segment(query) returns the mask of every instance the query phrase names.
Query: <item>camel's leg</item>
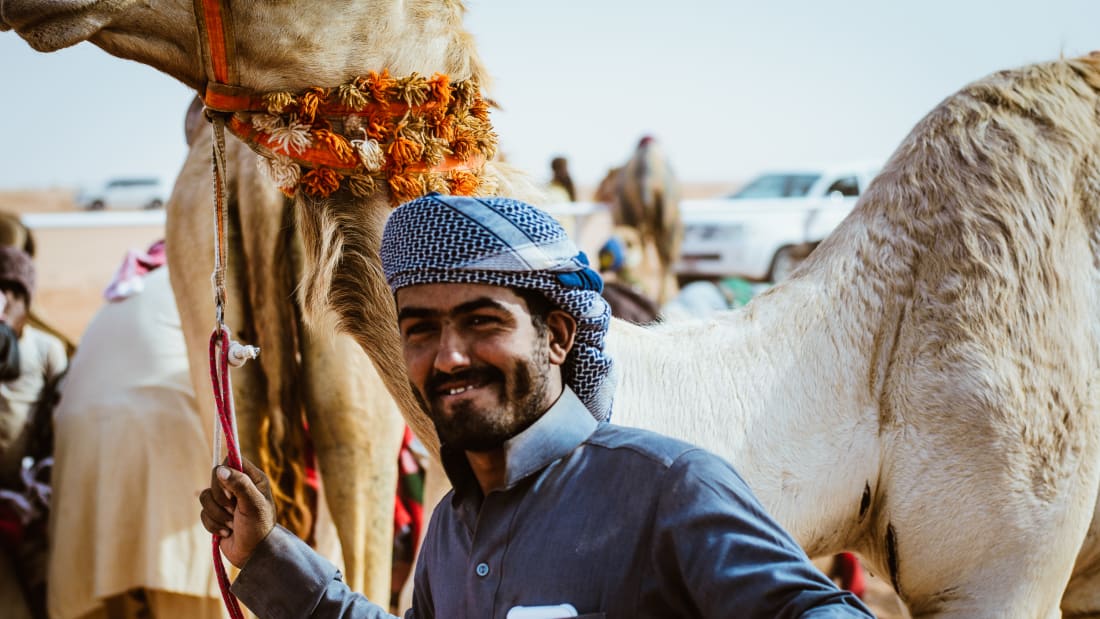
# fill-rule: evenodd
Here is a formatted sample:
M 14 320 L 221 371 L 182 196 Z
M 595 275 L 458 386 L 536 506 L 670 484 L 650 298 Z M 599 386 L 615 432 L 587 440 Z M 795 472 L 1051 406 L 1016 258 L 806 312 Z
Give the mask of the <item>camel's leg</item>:
M 290 302 L 294 281 L 286 252 L 280 249 L 286 238 L 282 231 L 289 213 L 281 194 L 256 177 L 253 154 L 233 138 L 227 137 L 229 167 L 228 184 L 231 215 L 228 266 L 226 321 L 235 339 L 262 347 L 261 359 L 232 370 L 241 452 L 258 465 L 265 416 L 282 425 L 267 433 L 278 440 L 286 425 L 282 410 L 300 416 L 301 404 L 295 393 L 295 374 L 294 313 Z M 209 445 L 214 438 L 214 404 L 209 372 L 208 342 L 216 321 L 211 281 L 214 249 L 212 182 L 210 167 L 211 130 L 207 126 L 197 134 L 167 207 L 167 250 L 171 281 L 187 346 L 190 372 Z M 283 512 L 284 521 L 303 537 L 309 530 L 309 516 L 299 496 L 293 512 Z M 289 458 L 301 456 L 297 449 L 288 449 Z M 273 447 L 286 450 L 289 445 L 281 444 Z
M 302 354 L 306 388 L 306 409 L 326 497 L 342 544 L 348 585 L 382 606 L 389 605 L 393 542 L 393 517 L 397 475 L 397 461 L 404 425 L 395 404 L 368 358 L 350 337 L 328 333 L 313 333 L 306 329 L 303 334 Z
M 214 428 L 214 403 L 209 371 L 208 343 L 216 321 L 211 278 L 214 260 L 213 208 L 210 147 L 212 133 L 208 128 L 197 135 L 166 208 L 166 249 L 171 283 L 187 348 L 190 371 L 204 430 L 212 444 Z M 259 428 L 257 418 L 251 411 L 266 406 L 265 390 L 258 384 L 260 364 L 248 364 L 231 372 L 236 392 L 250 395 L 236 398 L 241 451 L 253 461 L 258 450 Z M 230 241 L 231 255 L 228 265 L 226 323 L 246 343 L 256 343 L 249 307 L 239 227 L 233 227 Z M 230 197 L 237 198 L 236 187 L 231 184 Z M 231 148 L 244 148 L 239 143 L 231 142 Z
M 214 307 L 210 276 L 213 270 L 213 203 L 211 185 L 211 132 L 208 128 L 199 134 L 178 177 L 171 197 L 166 206 L 166 250 L 171 285 L 180 317 L 183 334 L 186 342 L 191 379 L 208 444 L 213 444 L 214 403 L 210 379 L 207 346 L 214 323 Z

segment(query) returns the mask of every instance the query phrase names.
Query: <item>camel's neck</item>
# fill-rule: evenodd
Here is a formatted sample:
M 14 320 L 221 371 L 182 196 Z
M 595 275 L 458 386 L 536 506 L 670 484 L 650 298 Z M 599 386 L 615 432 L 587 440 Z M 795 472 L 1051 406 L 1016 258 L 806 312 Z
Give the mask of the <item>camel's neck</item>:
M 232 13 L 235 4 L 226 3 L 230 12 L 227 29 L 233 43 L 231 60 L 238 74 L 237 85 L 258 92 L 299 91 L 309 87 L 337 86 L 372 71 L 389 70 L 394 76 L 443 73 L 455 80 L 478 79 L 484 82 L 487 77 L 470 36 L 461 26 L 464 8 L 453 0 L 364 0 L 342 9 L 334 2 L 307 6 L 297 2 L 258 2 Z M 156 2 L 153 9 L 146 11 L 132 9 L 113 16 L 109 27 L 95 33 L 90 40 L 109 53 L 151 66 L 200 91 L 208 80 L 202 65 L 196 21 L 188 3 Z
M 613 422 L 639 426 L 686 439 L 716 453 L 733 463 L 765 504 L 811 553 L 850 543 L 851 532 L 837 529 L 858 505 L 866 482 L 874 483 L 879 455 L 877 450 L 879 374 L 888 357 L 896 320 L 895 288 L 867 270 L 861 259 L 873 243 L 864 226 L 844 225 L 798 277 L 755 299 L 748 307 L 705 322 L 643 329 L 617 322 L 610 339 L 611 352 L 620 368 L 621 382 L 617 391 Z M 805 511 L 808 495 L 816 496 L 817 512 Z

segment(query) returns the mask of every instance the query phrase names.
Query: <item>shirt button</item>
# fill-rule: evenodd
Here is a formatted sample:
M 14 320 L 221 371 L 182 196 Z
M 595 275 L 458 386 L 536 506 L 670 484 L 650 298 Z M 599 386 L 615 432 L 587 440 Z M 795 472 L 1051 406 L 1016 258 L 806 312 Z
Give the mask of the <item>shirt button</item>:
M 488 575 L 490 570 L 487 563 L 481 562 L 476 567 L 476 574 L 480 577 L 484 577 Z

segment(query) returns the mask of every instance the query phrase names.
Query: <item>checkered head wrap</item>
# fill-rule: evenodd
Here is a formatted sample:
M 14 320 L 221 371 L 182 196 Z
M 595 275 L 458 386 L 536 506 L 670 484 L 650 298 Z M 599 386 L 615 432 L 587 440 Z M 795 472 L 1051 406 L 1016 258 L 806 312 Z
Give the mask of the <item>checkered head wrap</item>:
M 558 223 L 549 214 L 524 202 L 502 197 L 476 198 L 449 196 L 432 193 L 399 206 L 391 214 L 384 228 L 381 247 L 382 266 L 391 291 L 413 285 L 436 283 L 470 283 L 536 290 L 574 317 L 578 324 L 574 345 L 563 367 L 563 379 L 599 421 L 610 417 L 613 390 L 612 361 L 604 352 L 604 340 L 610 321 L 610 308 L 601 296 L 602 280 Z

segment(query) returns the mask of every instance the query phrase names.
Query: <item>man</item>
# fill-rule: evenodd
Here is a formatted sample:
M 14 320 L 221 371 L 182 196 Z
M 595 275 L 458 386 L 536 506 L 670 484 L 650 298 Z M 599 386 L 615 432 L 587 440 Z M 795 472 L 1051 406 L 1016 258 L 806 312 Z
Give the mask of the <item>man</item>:
M 0 503 L 0 599 L 12 604 L 11 585 L 18 581 L 31 617 L 45 617 L 45 565 L 47 545 L 44 514 L 44 482 L 50 462 L 48 453 L 30 453 L 35 431 L 33 410 L 45 387 L 67 368 L 65 345 L 57 338 L 28 324 L 31 303 L 35 292 L 36 274 L 32 258 L 20 248 L 0 245 L 0 490 L 3 497 Z M 27 456 L 36 460 L 32 468 L 25 467 L 24 460 Z M 34 495 L 36 500 L 18 500 Z M 49 424 L 46 419 L 39 424 Z
M 411 386 L 438 430 L 444 467 L 455 489 L 435 509 L 416 569 L 413 607 L 405 617 L 533 618 L 573 616 L 614 617 L 870 617 L 858 600 L 837 588 L 812 566 L 798 545 L 769 517 L 731 466 L 699 448 L 648 432 L 603 423 L 611 409 L 612 362 L 602 351 L 610 313 L 600 295 L 600 279 L 552 217 L 524 203 L 502 198 L 476 199 L 429 195 L 396 208 L 386 225 L 381 250 L 383 267 L 397 304 L 400 332 Z M 213 486 L 201 495 L 203 525 L 221 536 L 223 554 L 242 570 L 233 590 L 260 617 L 384 617 L 385 611 L 344 587 L 337 572 L 274 522 L 267 480 L 249 464 L 246 475 L 217 467 Z
M 84 329 L 77 352 L 60 387 L 60 400 L 53 413 L 56 441 L 50 533 L 48 608 L 52 619 L 112 619 L 155 618 L 222 619 L 224 610 L 209 551 L 210 537 L 183 505 L 193 505 L 193 493 L 204 487 L 209 475 L 210 431 L 199 412 L 189 374 L 186 348 L 164 258 L 162 241 L 141 252 L 130 250 L 103 295 L 108 299 Z
M 0 485 L 7 487 L 20 482 L 21 462 L 27 451 L 30 434 L 31 410 L 46 384 L 61 374 L 68 364 L 63 344 L 57 338 L 28 325 L 28 316 L 35 288 L 36 274 L 31 257 L 23 251 L 14 247 L 0 246 L 0 328 L 5 353 L 0 360 Z

